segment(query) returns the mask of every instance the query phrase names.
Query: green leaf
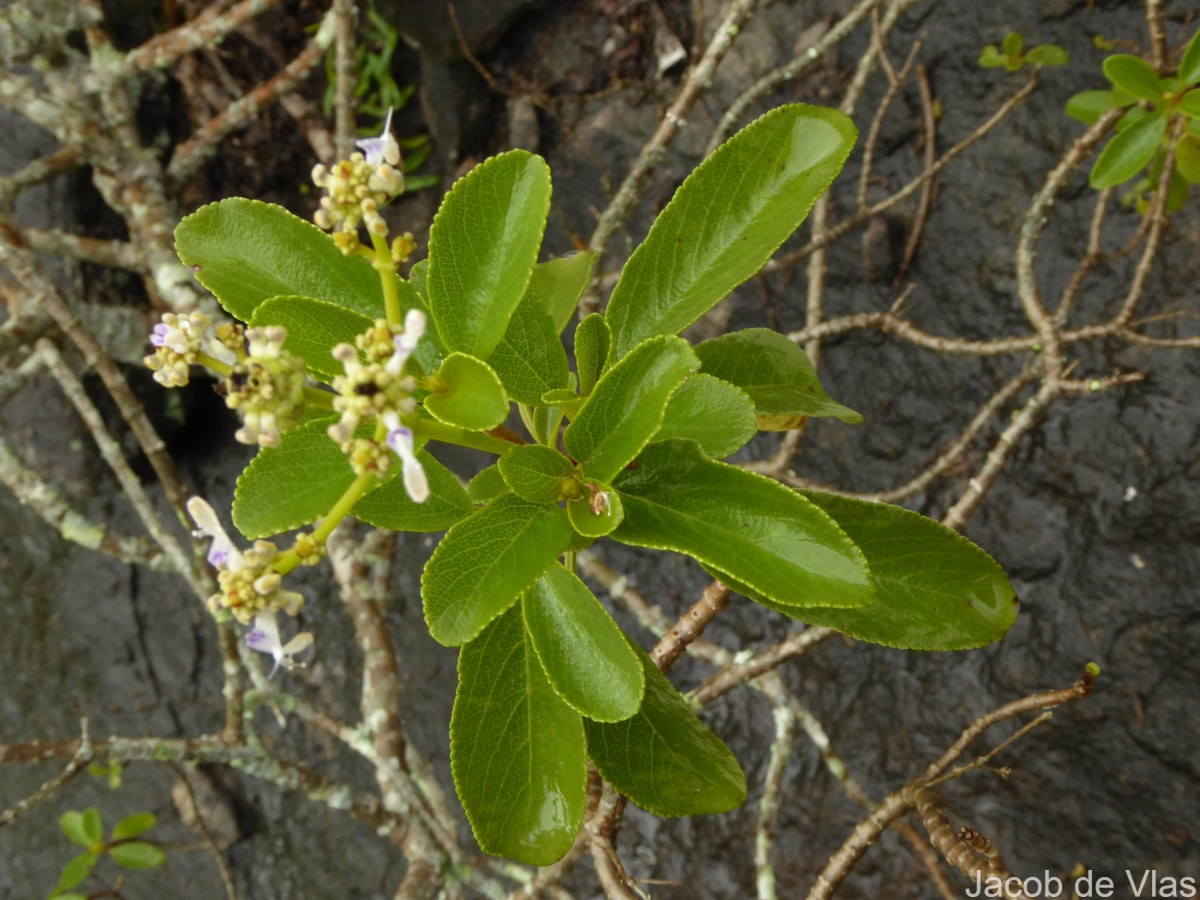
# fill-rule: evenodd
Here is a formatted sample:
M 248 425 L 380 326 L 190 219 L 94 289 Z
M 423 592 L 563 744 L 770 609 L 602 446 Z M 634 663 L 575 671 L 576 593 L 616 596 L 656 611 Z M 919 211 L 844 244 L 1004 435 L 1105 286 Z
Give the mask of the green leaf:
M 83 882 L 89 875 L 99 859 L 100 854 L 95 852 L 87 852 L 76 856 L 67 863 L 62 872 L 57 886 L 51 897 L 60 897 L 64 896 L 62 892 L 67 891 Z
M 445 646 L 457 646 L 472 640 L 490 622 L 514 604 L 525 590 L 545 572 L 570 543 L 571 532 L 566 513 L 556 505 L 538 505 L 509 494 L 497 498 L 487 507 L 454 526 L 441 541 L 426 566 L 422 576 L 425 618 L 433 637 Z
M 575 474 L 574 466 L 560 453 L 549 446 L 537 445 L 516 446 L 502 457 L 498 463 L 499 471 L 508 487 L 518 496 L 531 502 L 543 504 L 552 503 L 559 499 L 559 486 L 563 479 Z
M 367 493 L 352 509 L 352 514 L 362 521 L 374 526 L 397 531 L 420 532 L 435 532 L 447 529 L 473 511 L 472 502 L 460 484 L 456 476 L 425 450 L 421 449 L 415 453 L 425 472 L 429 487 L 429 496 L 424 502 L 416 503 L 408 495 L 401 477 L 391 477 L 380 486 Z M 398 469 L 398 464 L 391 468 Z
M 541 402 L 544 407 L 557 407 L 568 415 L 574 416 L 583 404 L 585 398 L 579 397 L 575 390 L 568 388 L 551 390 L 541 397 Z
M 379 275 L 365 257 L 344 255 L 324 231 L 278 206 L 244 198 L 231 198 L 206 206 L 183 219 L 175 230 L 176 249 L 182 262 L 195 270 L 197 279 L 215 295 L 225 309 L 241 321 L 248 322 L 259 304 L 277 296 L 294 295 L 325 300 L 373 319 L 383 316 L 382 290 Z
M 584 720 L 589 757 L 606 780 L 641 807 L 656 815 L 668 817 L 726 812 L 743 804 L 747 795 L 745 777 L 734 755 L 698 718 L 678 692 L 642 650 L 631 644 L 641 663 L 646 680 L 645 695 L 639 711 L 629 719 L 611 724 Z
M 1116 54 L 1106 58 L 1102 65 L 1105 74 L 1113 84 L 1127 91 L 1138 98 L 1159 102 L 1163 99 L 1163 84 L 1151 65 L 1139 57 L 1127 54 Z
M 568 382 L 568 365 L 566 353 L 552 319 L 538 301 L 527 293 L 515 311 L 503 338 L 488 358 L 488 363 L 499 376 L 509 396 L 522 403 L 536 405 L 540 403 L 542 395 L 548 391 L 566 386 Z
M 1200 118 L 1200 88 L 1194 88 L 1183 94 L 1179 101 L 1179 109 L 1183 112 L 1190 116 Z
M 1023 37 L 1020 33 L 1014 32 L 1010 32 L 1004 38 L 1002 44 L 1002 49 L 1005 56 L 1009 58 L 1016 58 L 1020 57 L 1023 46 Z
M 1188 182 L 1195 184 L 1200 184 L 1200 136 L 1193 134 L 1185 134 L 1178 143 L 1176 150 L 1176 164 L 1179 174 Z
M 563 443 L 568 453 L 582 464 L 586 477 L 609 483 L 646 445 L 660 426 L 670 396 L 699 363 L 687 342 L 681 338 L 664 335 L 643 342 L 605 374 L 563 434 Z
M 433 319 L 444 345 L 451 351 L 462 351 L 484 360 L 503 338 L 513 313 L 524 294 L 539 251 L 549 207 L 551 188 L 549 169 L 543 159 L 521 150 L 514 150 L 486 160 L 458 181 L 446 196 L 431 226 L 427 280 L 428 298 Z
M 1190 86 L 1200 82 L 1200 29 L 1193 35 L 1184 51 L 1178 73 L 1181 83 L 1185 86 Z
M 754 404 L 746 392 L 728 382 L 702 372 L 691 377 L 679 388 L 669 401 L 662 424 L 653 441 L 658 442 L 675 438 L 689 439 L 697 442 L 708 456 L 723 458 L 735 452 L 747 443 L 757 430 Z
M 978 60 L 977 63 L 981 68 L 998 68 L 1004 65 L 1006 61 L 1004 56 L 996 46 L 989 44 L 984 47 Z
M 1047 66 L 1059 66 L 1066 65 L 1069 61 L 1069 55 L 1065 49 L 1056 44 L 1043 44 L 1032 49 L 1025 56 L 1025 61 L 1033 64 Z
M 109 856 L 119 865 L 125 868 L 136 870 L 141 870 L 155 868 L 162 865 L 165 861 L 165 852 L 158 847 L 144 842 L 134 842 L 118 844 L 109 848 Z
M 84 812 L 74 811 L 64 812 L 59 819 L 59 827 L 70 842 L 85 848 L 89 848 L 101 842 L 103 837 L 103 829 L 101 817 L 97 808 L 89 807 Z
M 461 650 L 458 667 L 459 681 L 451 721 L 451 765 L 457 792 L 480 846 L 488 853 L 535 865 L 547 865 L 560 859 L 572 847 L 585 810 L 587 771 L 581 718 L 553 689 L 523 627 L 520 608 L 512 608 Z
M 866 560 L 851 540 L 825 512 L 792 490 L 768 478 L 707 458 L 694 442 L 675 440 L 652 445 L 641 454 L 638 468 L 626 471 L 614 485 L 624 501 L 625 519 L 611 536 L 618 541 L 644 547 L 682 552 L 733 577 L 779 603 L 794 606 L 862 607 L 874 601 L 874 590 Z
M 605 313 L 613 330 L 615 359 L 624 356 L 646 337 L 680 332 L 761 268 L 778 247 L 797 228 L 843 166 L 858 133 L 849 118 L 834 110 L 794 103 L 769 112 L 726 141 L 686 179 L 627 262 Z
M 478 504 L 488 502 L 510 491 L 502 476 L 497 462 L 485 468 L 471 479 L 467 486 L 466 492 L 471 502 Z
M 532 423 L 531 433 L 535 440 L 542 444 L 549 446 L 556 446 L 558 429 L 564 418 L 563 410 L 558 405 L 546 405 L 535 407 L 532 411 Z
M 549 260 L 538 264 L 534 267 L 527 290 L 527 296 L 534 296 L 553 319 L 557 334 L 561 334 L 574 314 L 580 298 L 587 286 L 597 254 L 591 250 Z
M 424 407 L 434 418 L 444 423 L 475 431 L 487 431 L 505 422 L 509 412 L 509 401 L 499 377 L 485 362 L 467 354 L 456 352 L 446 357 L 430 384 L 435 389 L 424 401 Z
M 579 394 L 584 397 L 590 395 L 603 373 L 608 359 L 612 339 L 611 330 L 606 319 L 598 313 L 593 313 L 584 318 L 577 327 L 574 336 L 574 344 L 579 383 Z
M 568 516 L 572 527 L 579 535 L 593 539 L 609 535 L 620 525 L 624 517 L 624 509 L 620 496 L 609 487 L 592 483 L 588 489 L 588 493 L 584 498 L 573 500 L 567 503 Z
M 626 719 L 636 713 L 641 704 L 645 686 L 645 678 L 640 661 L 613 619 L 583 582 L 560 564 L 554 564 L 525 594 L 522 603 L 524 625 L 550 682 L 562 699 L 582 715 L 592 720 L 610 722 Z
M 1113 137 L 1101 152 L 1094 165 L 1090 177 L 1091 188 L 1099 190 L 1115 186 L 1130 179 L 1149 163 L 1160 146 L 1166 134 L 1167 116 L 1162 113 L 1153 113 L 1142 118 Z
M 303 526 L 326 514 L 355 479 L 355 475 L 345 454 L 328 436 L 328 427 L 338 420 L 333 416 L 313 420 L 283 434 L 278 446 L 262 448 L 237 479 L 233 505 L 233 522 L 244 536 L 252 540 L 266 537 Z
M 279 325 L 287 329 L 286 349 L 304 359 L 311 374 L 328 384 L 336 376 L 344 374 L 346 366 L 332 357 L 331 349 L 340 342 L 354 345 L 355 337 L 365 332 L 373 323 L 372 319 L 328 302 L 298 296 L 272 297 L 256 307 L 249 324 L 256 327 Z
M 1108 90 L 1091 90 L 1078 93 L 1068 99 L 1065 110 L 1067 115 L 1076 120 L 1089 125 L 1093 124 L 1100 119 L 1102 115 L 1114 107 L 1113 92 Z
M 113 830 L 111 837 L 111 841 L 121 841 L 141 835 L 156 824 L 156 817 L 152 814 L 144 813 L 130 815 L 121 820 Z
M 860 640 L 897 648 L 923 650 L 956 650 L 980 647 L 1002 638 L 1015 621 L 1018 605 L 1014 589 L 1000 566 L 985 552 L 958 533 L 930 519 L 900 507 L 854 500 L 816 492 L 804 492 L 804 496 L 830 514 L 865 554 L 877 589 L 873 605 L 851 610 L 789 608 L 757 596 L 750 598 L 786 615 L 810 624 L 830 627 Z
M 849 424 L 861 424 L 862 415 L 833 401 L 821 385 L 814 368 L 802 348 L 783 335 L 766 328 L 755 328 L 731 333 L 702 343 L 694 349 L 701 362 L 701 371 L 742 388 L 754 402 L 757 413 L 762 416 L 789 416 L 834 417 Z

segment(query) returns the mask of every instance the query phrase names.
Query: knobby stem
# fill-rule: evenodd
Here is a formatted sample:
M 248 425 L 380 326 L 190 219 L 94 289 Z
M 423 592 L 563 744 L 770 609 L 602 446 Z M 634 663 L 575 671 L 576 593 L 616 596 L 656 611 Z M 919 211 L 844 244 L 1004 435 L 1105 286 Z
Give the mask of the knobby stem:
M 389 246 L 385 237 L 372 233 L 370 237 L 375 250 L 373 264 L 381 279 L 387 322 L 396 328 L 402 325 L 403 317 L 396 280 L 397 276 L 396 264 Z

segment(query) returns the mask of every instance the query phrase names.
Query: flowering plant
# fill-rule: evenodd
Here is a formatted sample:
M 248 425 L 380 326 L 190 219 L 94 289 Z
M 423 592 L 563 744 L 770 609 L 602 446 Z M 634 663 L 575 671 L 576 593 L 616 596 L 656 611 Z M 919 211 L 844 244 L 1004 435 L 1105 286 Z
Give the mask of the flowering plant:
M 601 538 L 689 555 L 724 585 L 771 610 L 865 640 L 916 650 L 978 647 L 1004 635 L 1017 612 L 1013 588 L 994 560 L 957 533 L 905 509 L 790 488 L 725 461 L 759 432 L 791 429 L 808 417 L 862 418 L 828 396 L 803 350 L 777 332 L 751 328 L 692 345 L 678 334 L 756 272 L 795 229 L 843 166 L 856 136 L 848 117 L 799 103 L 773 110 L 727 141 L 685 181 L 626 265 L 603 313 L 587 314 L 573 329 L 574 368 L 561 338 L 591 277 L 591 254 L 538 261 L 552 191 L 548 166 L 537 156 L 514 150 L 483 162 L 453 185 L 433 222 L 427 258 L 398 274 L 415 249 L 411 234 L 392 238 L 381 208 L 404 189 L 397 146 L 388 129 L 349 159 L 313 172 L 324 193 L 314 227 L 279 207 L 233 197 L 186 217 L 176 232 L 178 254 L 240 325 L 217 326 L 201 314 L 163 320 L 149 362 L 162 384 L 179 385 L 196 362 L 221 375 L 226 400 L 243 418 L 237 439 L 263 446 L 237 483 L 232 520 L 254 547 L 240 552 L 204 500 L 188 506 L 199 528 L 214 539 L 210 559 L 221 571 L 213 610 L 253 626 L 246 641 L 288 668 L 312 641 L 307 633 L 283 641 L 277 618 L 298 613 L 302 599 L 281 584 L 293 567 L 318 562 L 331 529 L 348 513 L 383 529 L 445 533 L 421 577 L 425 619 L 435 640 L 462 649 L 451 733 L 453 778 L 479 843 L 488 852 L 543 865 L 569 850 L 584 814 L 588 762 L 633 802 L 667 817 L 732 809 L 746 799 L 746 782 L 736 760 L 574 572 L 575 555 Z M 498 458 L 464 486 L 430 450 L 446 443 L 478 449 Z M 265 539 L 316 522 L 284 551 Z

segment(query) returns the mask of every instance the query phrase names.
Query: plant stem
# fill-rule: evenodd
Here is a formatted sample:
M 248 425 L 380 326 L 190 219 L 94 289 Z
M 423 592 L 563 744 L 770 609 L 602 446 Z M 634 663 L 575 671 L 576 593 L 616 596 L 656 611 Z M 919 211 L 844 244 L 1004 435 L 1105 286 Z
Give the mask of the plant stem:
M 390 248 L 385 237 L 370 232 L 371 240 L 375 250 L 373 264 L 380 276 L 383 290 L 386 317 L 389 324 L 398 327 L 402 325 L 403 317 L 396 280 L 397 270 Z
M 200 351 L 197 358 L 197 362 L 219 375 L 226 377 L 231 373 L 232 368 L 229 364 L 225 363 L 220 360 Z
M 505 454 L 518 444 L 481 432 L 475 432 L 429 419 L 420 419 L 410 424 L 415 437 L 463 446 L 501 455 Z

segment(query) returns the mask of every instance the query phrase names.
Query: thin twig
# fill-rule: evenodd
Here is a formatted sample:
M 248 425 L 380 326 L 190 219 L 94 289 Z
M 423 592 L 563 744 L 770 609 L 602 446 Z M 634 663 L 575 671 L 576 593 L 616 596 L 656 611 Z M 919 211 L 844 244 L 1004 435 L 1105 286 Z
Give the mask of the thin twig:
M 221 39 L 247 22 L 277 5 L 281 0 L 244 0 L 223 12 L 220 5 L 212 5 L 191 20 L 169 31 L 152 38 L 125 56 L 122 77 L 134 72 L 168 68 L 181 56 L 202 48 L 219 44 Z
M 650 653 L 651 658 L 659 669 L 664 672 L 668 671 L 683 654 L 688 646 L 695 641 L 721 610 L 728 606 L 731 590 L 719 580 L 714 580 L 705 589 L 699 599 L 660 640 Z
M 41 183 L 81 165 L 85 158 L 84 148 L 79 144 L 71 144 L 56 151 L 45 157 L 32 161 L 16 172 L 0 178 L 0 203 L 12 198 L 25 189 Z
M 935 179 L 931 177 L 924 181 L 904 252 L 893 285 L 898 287 L 905 280 L 919 245 L 934 193 Z M 936 156 L 936 118 L 934 110 L 934 103 L 927 70 L 924 65 L 918 65 L 916 70 L 922 109 L 922 119 L 924 127 L 924 164 L 927 171 L 933 166 Z
M 356 88 L 357 76 L 355 71 L 356 11 L 355 0 L 333 0 L 332 11 L 335 22 L 335 130 L 338 159 L 347 159 L 353 152 L 357 135 L 356 120 Z

